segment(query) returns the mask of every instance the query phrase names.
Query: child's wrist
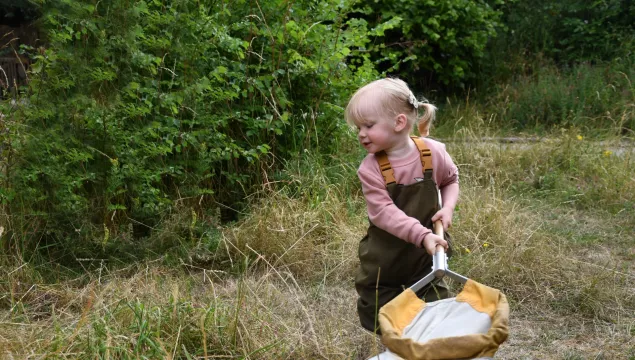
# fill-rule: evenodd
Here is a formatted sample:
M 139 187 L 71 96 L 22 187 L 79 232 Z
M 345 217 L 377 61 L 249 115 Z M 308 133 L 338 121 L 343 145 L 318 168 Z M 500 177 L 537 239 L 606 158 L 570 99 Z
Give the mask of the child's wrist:
M 431 241 L 435 242 L 434 241 L 433 239 L 435 235 L 433 232 L 429 232 L 425 234 L 422 241 L 422 246 L 423 248 L 423 244 L 427 241 Z
M 428 236 L 428 235 L 432 234 L 432 232 L 428 232 L 424 234 L 422 239 L 419 245 L 419 248 L 425 248 L 424 244 L 425 244 L 426 239 Z

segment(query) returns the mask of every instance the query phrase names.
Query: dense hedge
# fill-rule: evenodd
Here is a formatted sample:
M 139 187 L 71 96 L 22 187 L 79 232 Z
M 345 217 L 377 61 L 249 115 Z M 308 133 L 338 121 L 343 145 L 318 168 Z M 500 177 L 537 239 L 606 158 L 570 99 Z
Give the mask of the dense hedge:
M 456 93 L 471 87 L 489 87 L 493 85 L 492 79 L 499 79 L 504 75 L 506 63 L 530 62 L 537 57 L 547 58 L 562 66 L 570 66 L 583 62 L 609 61 L 617 57 L 625 58 L 633 55 L 635 47 L 635 3 L 629 0 L 566 0 L 562 1 L 540 0 L 535 1 L 521 0 L 462 0 L 424 1 L 407 0 L 389 2 L 385 1 L 365 2 L 360 4 L 354 15 L 368 20 L 371 26 L 387 20 L 390 26 L 384 26 L 385 30 L 373 36 L 373 44 L 369 50 L 379 69 L 406 78 L 419 90 L 426 93 L 439 92 L 441 96 Z
M 623 57 L 633 53 L 635 41 L 635 3 L 630 0 L 565 0 L 561 1 L 538 0 L 534 1 L 510 1 L 501 6 L 501 10 L 504 14 L 503 20 L 508 29 L 502 37 L 507 48 L 498 50 L 517 52 L 522 49 L 534 54 L 541 53 L 561 64 L 569 64 L 585 61 L 610 60 L 616 57 Z
M 409 79 L 409 83 L 418 90 L 429 94 L 433 91 L 447 92 L 458 89 L 466 88 L 469 83 L 475 81 L 478 66 L 487 44 L 503 26 L 500 20 L 502 12 L 496 8 L 505 2 L 501 0 L 452 0 L 434 1 L 406 0 L 402 1 L 383 1 L 365 2 L 357 10 L 357 15 L 367 19 L 372 26 L 390 19 L 393 24 L 373 40 L 374 46 L 370 48 L 374 60 L 382 70 Z
M 345 124 L 340 120 L 342 108 L 354 87 L 377 76 L 369 62 L 365 60 L 354 66 L 344 60 L 367 42 L 365 21 L 343 19 L 350 5 L 345 1 L 304 1 L 228 2 L 176 0 L 171 2 L 114 0 L 109 2 L 41 1 L 42 25 L 48 36 L 46 48 L 26 49 L 34 59 L 29 87 L 16 104 L 5 102 L 0 109 L 10 130 L 3 135 L 11 161 L 3 175 L 1 196 L 16 232 L 36 240 L 43 236 L 54 243 L 86 244 L 85 249 L 97 248 L 133 226 L 135 236 L 145 236 L 178 206 L 191 206 L 198 211 L 215 208 L 240 210 L 242 198 L 257 184 L 267 181 L 266 174 L 287 158 L 305 149 L 327 153 L 336 150 Z

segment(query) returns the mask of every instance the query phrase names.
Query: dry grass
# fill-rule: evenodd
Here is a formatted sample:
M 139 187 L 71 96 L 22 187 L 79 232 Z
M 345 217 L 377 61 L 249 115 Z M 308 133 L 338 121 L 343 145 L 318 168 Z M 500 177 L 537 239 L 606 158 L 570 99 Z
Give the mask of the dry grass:
M 0 324 L 0 346 L 3 350 L 1 358 L 83 358 L 102 357 L 133 358 L 143 354 L 152 358 L 195 356 L 238 357 L 275 359 L 286 358 L 363 358 L 373 345 L 373 336 L 359 329 L 354 314 L 354 289 L 345 286 L 328 284 L 302 284 L 290 273 L 280 269 L 248 271 L 241 277 L 223 277 L 212 271 L 192 271 L 170 270 L 149 263 L 145 268 L 131 268 L 94 279 L 79 287 L 68 283 L 50 286 L 38 285 L 22 295 L 15 308 L 3 312 Z M 204 338 L 207 346 L 205 351 L 202 346 Z
M 101 270 L 47 284 L 42 274 L 55 269 L 14 262 L 16 258 L 2 258 L 1 270 L 6 281 L 0 282 L 0 358 L 141 358 L 362 359 L 382 349 L 380 344 L 357 324 L 353 278 L 357 261 L 357 245 L 366 228 L 364 203 L 355 184 L 354 166 L 329 168 L 312 161 L 289 171 L 284 184 L 268 189 L 254 203 L 253 212 L 239 222 L 220 230 L 220 246 L 201 263 L 191 262 L 169 269 L 162 260 L 122 268 L 106 263 Z M 635 357 L 635 290 L 633 193 L 633 165 L 628 154 L 612 157 L 603 155 L 604 146 L 575 141 L 575 134 L 564 134 L 554 141 L 513 147 L 449 144 L 449 149 L 461 167 L 462 194 L 452 233 L 457 252 L 450 265 L 458 272 L 505 292 L 512 306 L 511 335 L 498 354 L 505 359 L 631 359 Z
M 338 197 L 337 190 L 333 187 L 325 190 L 328 196 L 324 201 L 332 212 L 327 212 L 319 207 L 311 208 L 301 199 L 293 199 L 280 194 L 274 194 L 261 202 L 257 214 L 246 219 L 237 226 L 225 230 L 226 238 L 222 245 L 227 251 L 229 259 L 251 258 L 265 267 L 287 271 L 304 280 L 311 279 L 318 282 L 348 280 L 357 265 L 356 246 L 360 233 L 364 231 L 363 220 L 358 218 L 351 224 L 351 219 L 344 213 L 346 209 L 341 202 L 342 197 Z

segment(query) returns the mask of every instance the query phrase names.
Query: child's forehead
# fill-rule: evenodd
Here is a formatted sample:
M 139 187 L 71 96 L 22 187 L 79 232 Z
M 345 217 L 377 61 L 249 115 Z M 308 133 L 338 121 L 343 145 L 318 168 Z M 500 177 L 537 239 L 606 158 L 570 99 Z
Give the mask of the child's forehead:
M 363 122 L 373 120 L 377 120 L 385 115 L 385 97 L 378 91 L 369 91 L 361 95 L 353 105 L 352 114 L 355 122 Z
M 378 123 L 386 118 L 386 114 L 377 110 L 370 108 L 365 108 L 367 109 L 356 114 L 353 119 L 353 123 L 356 125 L 365 125 Z
M 386 95 L 385 91 L 378 86 L 374 86 L 366 89 L 360 93 L 358 104 L 363 105 L 367 108 L 372 108 L 376 110 L 377 107 L 384 103 L 386 99 Z

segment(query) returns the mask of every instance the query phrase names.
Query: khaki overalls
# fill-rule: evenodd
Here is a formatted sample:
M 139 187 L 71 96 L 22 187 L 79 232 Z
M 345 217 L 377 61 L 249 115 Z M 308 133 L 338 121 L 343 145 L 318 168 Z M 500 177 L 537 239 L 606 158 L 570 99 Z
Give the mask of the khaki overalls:
M 355 281 L 357 291 L 359 295 L 357 306 L 361 324 L 367 330 L 379 333 L 379 325 L 376 319 L 380 308 L 410 286 L 432 271 L 432 257 L 422 248 L 418 248 L 413 244 L 405 241 L 377 227 L 371 222 L 366 235 L 361 241 L 359 247 L 360 268 Z M 408 185 L 396 184 L 393 170 L 384 151 L 375 154 L 386 183 L 387 190 L 395 205 L 409 216 L 418 219 L 423 226 L 432 229 L 432 216 L 440 209 L 437 188 L 432 176 L 432 155 L 424 141 L 417 137 L 412 137 L 420 153 L 423 169 L 423 180 Z M 427 302 L 434 301 L 448 297 L 447 288 L 443 280 L 423 288 L 416 294 Z

